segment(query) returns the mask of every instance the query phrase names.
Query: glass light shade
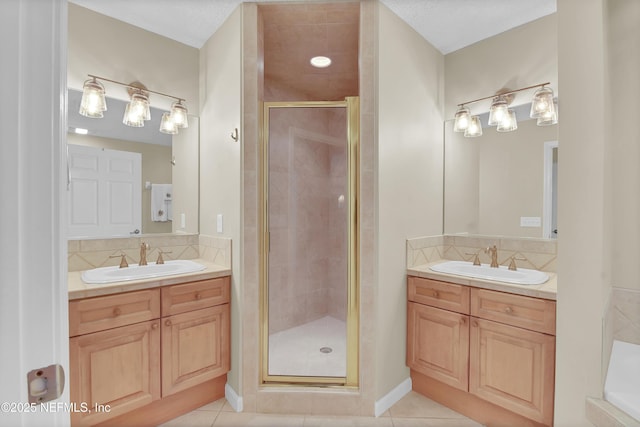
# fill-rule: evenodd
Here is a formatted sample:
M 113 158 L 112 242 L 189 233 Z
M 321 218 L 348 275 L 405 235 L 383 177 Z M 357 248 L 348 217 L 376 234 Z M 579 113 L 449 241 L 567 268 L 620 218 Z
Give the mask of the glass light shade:
M 513 131 L 517 129 L 517 121 L 515 113 L 513 110 L 508 110 L 507 115 L 503 119 L 497 126 L 497 132 L 508 132 Z
M 188 120 L 187 116 L 188 112 L 186 107 L 182 103 L 182 101 L 177 101 L 172 104 L 171 109 L 170 118 L 175 124 L 178 128 L 188 128 Z
M 532 118 L 538 118 L 542 116 L 547 113 L 551 114 L 555 111 L 554 104 L 554 97 L 553 90 L 546 87 L 542 87 L 535 92 L 531 105 L 530 116 Z
M 145 95 L 138 93 L 131 95 L 131 100 L 126 107 L 123 119 L 123 123 L 128 126 L 135 127 L 140 127 L 144 126 L 144 121 L 150 119 L 150 108 L 148 99 Z
M 548 112 L 543 115 L 537 119 L 537 125 L 540 126 L 547 126 L 554 125 L 558 123 L 558 113 L 557 102 L 556 104 L 554 100 L 554 111 L 552 112 Z
M 85 81 L 83 87 L 83 93 L 80 106 L 79 113 L 80 114 L 86 117 L 95 118 L 103 118 L 103 112 L 107 110 L 104 86 L 94 79 Z
M 470 123 L 471 119 L 470 111 L 467 107 L 461 106 L 455 114 L 454 119 L 454 129 L 453 127 L 454 132 L 464 132 L 468 127 Z
M 488 126 L 494 126 L 499 125 L 508 115 L 508 103 L 501 99 L 498 99 L 492 103 L 489 113 Z
M 166 112 L 162 114 L 162 117 L 159 131 L 166 134 L 176 134 L 178 133 L 178 129 L 175 123 L 175 122 L 172 121 L 170 117 L 170 113 Z
M 478 116 L 472 116 L 470 119 L 469 124 L 465 131 L 464 132 L 464 136 L 467 137 L 475 137 L 482 136 L 482 128 L 480 120 Z

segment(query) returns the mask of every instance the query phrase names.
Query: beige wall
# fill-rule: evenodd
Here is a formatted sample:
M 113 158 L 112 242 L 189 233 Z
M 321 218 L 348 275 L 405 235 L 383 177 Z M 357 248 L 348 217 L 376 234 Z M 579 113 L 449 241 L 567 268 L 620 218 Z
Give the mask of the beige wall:
M 69 133 L 67 137 L 67 143 L 72 144 L 139 153 L 142 155 L 142 170 L 141 174 L 142 202 L 141 214 L 142 218 L 142 232 L 146 234 L 149 233 L 170 233 L 172 230 L 172 222 L 155 222 L 151 221 L 151 194 L 150 190 L 145 189 L 145 182 L 161 184 L 172 184 L 171 151 L 171 147 L 137 142 L 127 141 Z M 174 222 L 178 219 L 174 213 Z
M 445 233 L 450 234 L 462 233 L 543 238 L 542 227 L 520 227 L 520 217 L 543 217 L 544 147 L 546 141 L 557 141 L 558 126 L 537 126 L 536 121 L 528 118 L 518 123 L 518 130 L 499 134 L 494 127 L 484 129 L 482 137 L 465 138 L 462 133 L 453 133 L 451 120 L 445 123 Z
M 553 14 L 479 42 L 449 54 L 445 56 L 445 119 L 453 118 L 457 104 L 492 95 L 502 88 L 516 89 L 540 83 L 548 82 L 559 97 L 557 59 L 557 16 Z M 490 100 L 469 105 L 470 111 L 474 114 L 488 111 Z M 526 91 L 516 96 L 512 105 L 519 105 L 530 102 L 532 92 Z
M 87 73 L 126 83 L 140 81 L 152 90 L 177 96 L 186 99 L 186 104 L 191 114 L 198 115 L 198 49 L 183 44 L 73 4 L 69 4 L 68 43 L 68 88 L 82 90 L 83 83 L 87 78 Z M 108 96 L 129 101 L 125 87 L 104 82 Z M 150 94 L 150 102 L 153 107 L 169 109 L 172 99 Z
M 231 319 L 232 367 L 227 380 L 237 393 L 241 393 L 240 384 L 241 374 L 239 370 L 241 357 L 240 332 L 242 323 L 240 313 L 240 308 L 242 275 L 240 270 L 241 204 L 241 172 L 242 168 L 241 147 L 243 143 L 243 136 L 240 132 L 240 142 L 233 141 L 231 135 L 235 127 L 240 130 L 242 90 L 241 82 L 242 70 L 242 48 L 241 44 L 242 24 L 242 7 L 238 7 L 200 50 L 200 231 L 201 235 L 232 238 L 232 310 Z M 217 232 L 217 214 L 223 215 L 223 233 Z
M 605 44 L 606 21 L 603 17 L 607 0 L 558 0 L 558 54 L 559 80 L 562 90 L 559 130 L 559 189 L 558 224 L 560 231 L 558 250 L 558 270 L 555 425 L 559 427 L 589 425 L 585 415 L 585 397 L 601 397 L 602 318 L 611 283 L 612 233 L 611 188 L 611 138 L 607 106 L 610 102 L 607 86 L 607 50 Z
M 406 327 L 406 266 L 405 253 L 406 237 L 442 234 L 442 173 L 443 148 L 442 139 L 444 72 L 444 57 L 418 34 L 385 6 L 381 4 L 379 8 L 378 47 L 378 117 L 377 180 L 377 266 L 376 363 L 376 399 L 381 398 L 409 376 L 405 363 Z
M 173 212 L 174 218 L 171 230 L 175 233 L 199 233 L 199 227 L 199 117 L 189 115 L 189 127 L 180 129 L 179 133 L 172 136 L 172 159 L 175 163 L 172 168 L 173 193 Z M 182 226 L 181 215 L 185 215 L 184 227 Z
M 623 288 L 640 289 L 640 264 L 638 260 L 640 256 L 640 168 L 637 163 L 640 158 L 640 139 L 638 135 L 637 123 L 640 112 L 638 97 L 640 93 L 640 51 L 637 46 L 640 35 L 640 3 L 636 0 L 609 0 L 606 5 L 609 16 L 607 52 L 610 66 L 608 79 L 614 113 L 612 119 L 612 155 L 614 164 L 613 175 L 613 228 L 614 248 L 612 275 L 613 286 Z

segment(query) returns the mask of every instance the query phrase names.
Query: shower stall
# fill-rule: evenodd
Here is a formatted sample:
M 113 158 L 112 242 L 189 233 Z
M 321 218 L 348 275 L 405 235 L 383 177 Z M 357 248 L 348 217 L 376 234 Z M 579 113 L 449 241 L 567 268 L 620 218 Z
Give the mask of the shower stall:
M 262 181 L 261 200 L 263 208 L 261 226 L 262 263 L 261 268 L 261 376 L 263 384 L 276 383 L 356 386 L 358 375 L 358 317 L 357 236 L 358 98 L 350 97 L 344 101 L 270 102 L 264 104 L 262 158 Z

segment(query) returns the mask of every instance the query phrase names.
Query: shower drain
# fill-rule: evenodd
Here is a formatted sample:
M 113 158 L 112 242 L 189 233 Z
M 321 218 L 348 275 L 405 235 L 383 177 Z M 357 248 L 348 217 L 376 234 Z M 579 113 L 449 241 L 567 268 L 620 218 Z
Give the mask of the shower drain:
M 323 353 L 328 354 L 326 353 L 330 353 L 332 352 L 332 348 L 328 347 L 322 347 L 321 349 L 320 347 L 320 352 Z

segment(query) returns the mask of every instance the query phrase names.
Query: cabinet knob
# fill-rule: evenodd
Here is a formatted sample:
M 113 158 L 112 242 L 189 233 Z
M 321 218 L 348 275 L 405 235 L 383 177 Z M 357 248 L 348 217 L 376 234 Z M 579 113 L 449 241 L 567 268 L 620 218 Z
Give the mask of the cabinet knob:
M 195 300 L 199 300 L 201 299 L 201 295 L 200 293 L 196 293 L 195 296 Z
M 471 322 L 472 326 L 474 327 L 478 327 L 478 322 L 474 320 L 474 321 Z
M 438 291 L 434 291 L 433 293 L 433 297 L 435 298 L 439 298 L 439 293 Z
M 158 328 L 158 324 L 157 323 L 153 323 L 151 326 L 152 329 L 154 330 Z
M 113 315 L 116 317 L 120 315 L 121 315 L 121 309 L 118 307 L 117 307 L 113 309 Z
M 510 314 L 514 311 L 513 310 L 511 307 L 507 306 L 504 311 L 506 312 L 504 313 Z
M 167 319 L 165 322 L 165 326 L 169 327 L 170 325 L 171 327 L 171 321 Z
M 460 324 L 464 325 L 465 323 L 466 325 L 466 317 L 461 317 L 460 320 Z

